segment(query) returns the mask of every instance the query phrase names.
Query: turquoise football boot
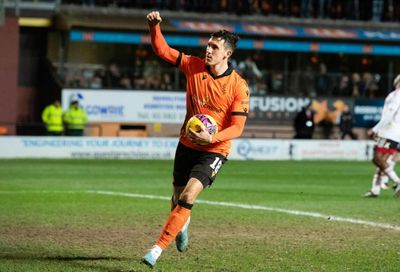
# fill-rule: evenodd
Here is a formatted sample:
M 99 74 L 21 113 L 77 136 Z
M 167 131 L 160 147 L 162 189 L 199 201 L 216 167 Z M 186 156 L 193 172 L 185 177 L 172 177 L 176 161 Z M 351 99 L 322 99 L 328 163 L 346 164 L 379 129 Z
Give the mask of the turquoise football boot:
M 142 262 L 152 268 L 154 267 L 156 263 L 158 258 L 160 257 L 162 250 L 157 246 L 155 246 L 147 252 L 144 256 L 142 260 Z
M 183 252 L 187 250 L 188 246 L 189 239 L 188 234 L 188 229 L 190 221 L 190 216 L 187 221 L 178 234 L 175 239 L 176 243 L 176 248 L 177 246 L 178 251 Z

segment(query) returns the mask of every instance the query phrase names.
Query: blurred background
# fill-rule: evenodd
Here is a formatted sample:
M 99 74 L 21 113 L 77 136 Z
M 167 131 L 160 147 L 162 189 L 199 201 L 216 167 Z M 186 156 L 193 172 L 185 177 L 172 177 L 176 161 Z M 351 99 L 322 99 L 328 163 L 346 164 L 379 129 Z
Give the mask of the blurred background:
M 157 58 L 151 48 L 145 16 L 150 10 L 160 10 L 163 19 L 162 29 L 170 46 L 188 54 L 202 56 L 210 33 L 224 28 L 237 33 L 241 39 L 232 60 L 234 67 L 248 82 L 251 92 L 251 111 L 244 136 L 250 138 L 294 138 L 293 119 L 310 102 L 314 110 L 316 127 L 313 139 L 340 139 L 340 116 L 347 105 L 354 116 L 354 130 L 359 139 L 366 139 L 366 130 L 378 122 L 384 98 L 393 88 L 393 80 L 400 71 L 400 2 L 393 0 L 281 0 L 232 0 L 216 1 L 154 0 L 130 1 L 126 0 L 44 1 L 16 1 L 0 0 L 0 135 L 47 135 L 41 116 L 44 108 L 55 100 L 62 100 L 63 109 L 67 108 L 72 96 L 77 97 L 88 115 L 84 136 L 99 136 L 167 137 L 178 135 L 182 117 L 171 113 L 184 111 L 184 107 L 167 101 L 182 101 L 186 81 L 176 68 Z M 130 113 L 125 107 L 130 106 L 138 108 L 143 104 L 143 112 Z M 148 116 L 153 108 L 166 110 L 159 116 Z

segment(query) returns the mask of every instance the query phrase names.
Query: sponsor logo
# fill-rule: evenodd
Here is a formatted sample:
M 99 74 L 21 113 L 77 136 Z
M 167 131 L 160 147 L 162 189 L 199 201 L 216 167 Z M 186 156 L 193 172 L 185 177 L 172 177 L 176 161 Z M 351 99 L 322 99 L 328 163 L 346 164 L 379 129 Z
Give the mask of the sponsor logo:
M 98 105 L 94 104 L 92 105 L 86 105 L 84 108 L 88 115 L 95 116 L 124 116 L 124 106 L 120 105 Z
M 256 110 L 266 112 L 270 111 L 271 112 L 299 112 L 302 108 L 310 103 L 310 98 L 286 97 L 257 97 L 253 96 L 255 97 L 250 97 L 251 102 L 250 111 Z
M 238 145 L 237 149 L 237 153 L 241 156 L 246 159 L 254 159 L 258 157 L 260 155 L 267 155 L 276 154 L 278 150 L 278 146 L 270 145 L 255 145 L 249 140 L 242 140 Z
M 195 104 L 199 104 L 201 106 L 210 110 L 218 113 L 222 111 L 221 109 L 214 107 L 216 106 L 210 105 L 211 98 L 208 96 L 203 99 L 200 98 L 195 95 L 192 95 L 192 100 Z

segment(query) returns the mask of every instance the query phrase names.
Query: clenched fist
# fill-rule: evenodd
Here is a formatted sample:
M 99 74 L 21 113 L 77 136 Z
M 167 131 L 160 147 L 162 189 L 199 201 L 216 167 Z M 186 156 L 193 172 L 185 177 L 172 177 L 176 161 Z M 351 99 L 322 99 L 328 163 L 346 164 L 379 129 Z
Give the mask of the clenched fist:
M 149 26 L 153 26 L 159 24 L 157 23 L 161 23 L 162 19 L 159 12 L 157 11 L 153 11 L 151 12 L 147 15 L 147 19 Z

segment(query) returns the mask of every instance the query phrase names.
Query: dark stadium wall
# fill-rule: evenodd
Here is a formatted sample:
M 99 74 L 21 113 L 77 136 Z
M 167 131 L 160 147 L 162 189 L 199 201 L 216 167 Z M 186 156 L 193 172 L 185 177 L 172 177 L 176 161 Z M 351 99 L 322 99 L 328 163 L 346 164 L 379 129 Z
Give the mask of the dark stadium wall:
M 71 63 L 84 64 L 107 64 L 112 60 L 116 60 L 119 64 L 123 59 L 125 64 L 129 64 L 129 56 L 132 56 L 132 50 L 133 46 L 127 46 L 115 45 L 104 43 L 98 43 L 76 42 L 69 42 L 68 47 L 67 62 Z M 133 58 L 130 60 L 133 62 Z
M 15 134 L 15 124 L 17 120 L 18 78 L 18 61 L 19 39 L 19 30 L 18 19 L 14 17 L 6 17 L 3 26 L 0 27 L 0 38 L 1 36 L 0 49 L 1 54 L 0 61 L 0 99 L 1 103 L 0 112 L 0 121 L 6 123 L 6 127 L 8 128 L 8 134 Z
M 19 60 L 19 78 L 18 80 L 20 93 L 19 98 L 20 103 L 18 109 L 18 122 L 35 122 L 38 127 L 41 122 L 41 113 L 44 108 L 55 100 L 59 98 L 57 94 L 53 93 L 53 89 L 49 82 L 53 81 L 51 73 L 50 63 L 47 59 L 48 28 L 26 27 L 20 27 Z M 31 101 L 34 103 L 23 104 L 25 101 Z
M 31 122 L 36 121 L 34 118 L 34 114 L 33 114 L 38 106 L 35 98 L 37 94 L 37 90 L 31 87 L 19 86 L 18 88 L 17 109 L 18 109 L 17 114 L 17 122 Z

